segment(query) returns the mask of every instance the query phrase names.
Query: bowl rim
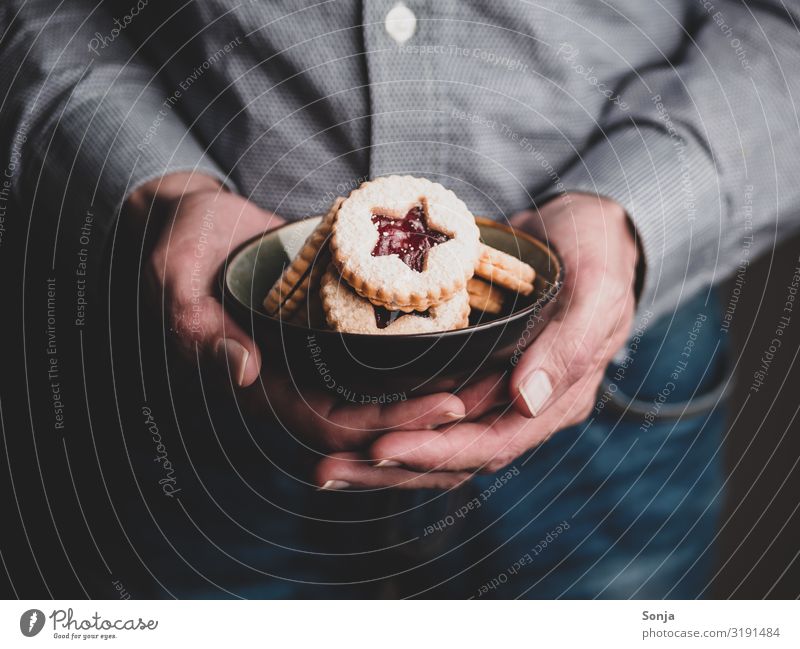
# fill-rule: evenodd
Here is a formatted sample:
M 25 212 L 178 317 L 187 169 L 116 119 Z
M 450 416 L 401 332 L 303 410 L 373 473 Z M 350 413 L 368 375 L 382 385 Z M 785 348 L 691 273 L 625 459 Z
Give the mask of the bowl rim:
M 229 284 L 231 269 L 236 265 L 236 260 L 258 241 L 277 232 L 282 229 L 304 221 L 321 218 L 320 214 L 298 221 L 289 221 L 277 227 L 251 237 L 235 248 L 225 259 L 219 273 L 219 282 L 225 308 L 225 299 L 231 300 L 236 307 L 262 320 L 301 331 L 325 335 L 336 335 L 355 340 L 366 339 L 373 340 L 386 339 L 437 339 L 461 334 L 474 333 L 511 323 L 534 312 L 541 311 L 545 306 L 554 301 L 563 286 L 564 268 L 563 260 L 557 250 L 528 232 L 485 217 L 475 216 L 477 225 L 500 229 L 514 236 L 524 239 L 540 249 L 557 263 L 556 277 L 541 297 L 528 306 L 500 318 L 459 329 L 436 332 L 427 332 L 411 334 L 364 334 L 336 331 L 299 325 L 273 317 L 242 302 L 232 291 Z

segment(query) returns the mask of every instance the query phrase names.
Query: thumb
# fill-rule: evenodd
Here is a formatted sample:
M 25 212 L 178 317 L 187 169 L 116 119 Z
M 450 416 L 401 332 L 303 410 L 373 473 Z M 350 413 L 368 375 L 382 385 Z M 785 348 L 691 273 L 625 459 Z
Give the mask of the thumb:
M 571 387 L 594 369 L 599 354 L 595 352 L 596 346 L 589 328 L 578 330 L 569 326 L 563 321 L 556 320 L 550 322 L 540 335 L 524 353 L 512 375 L 509 385 L 514 406 L 519 413 L 527 417 L 537 417 Z
M 245 387 L 251 385 L 260 374 L 261 362 L 260 352 L 255 342 L 223 311 L 223 325 L 218 336 L 213 336 L 211 340 L 216 365 L 222 370 L 226 372 L 233 384 L 238 387 Z
M 245 387 L 251 385 L 259 375 L 261 364 L 260 350 L 251 337 L 225 312 L 221 303 L 213 297 L 207 296 L 201 298 L 193 305 L 187 317 L 173 318 L 173 322 L 183 320 L 183 326 L 174 327 L 173 331 L 178 340 L 178 346 L 192 356 L 191 361 L 199 361 L 217 375 L 226 377 L 235 387 Z

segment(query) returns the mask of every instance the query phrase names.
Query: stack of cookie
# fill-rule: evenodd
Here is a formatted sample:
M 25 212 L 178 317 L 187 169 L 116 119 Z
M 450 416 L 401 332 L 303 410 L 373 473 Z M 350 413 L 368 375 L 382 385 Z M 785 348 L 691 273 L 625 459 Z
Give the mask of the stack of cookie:
M 469 281 L 467 286 L 470 297 L 471 308 L 490 314 L 497 315 L 503 312 L 506 301 L 506 297 L 509 293 L 527 296 L 533 292 L 534 288 L 535 270 L 525 262 L 513 256 L 481 243 L 479 257 L 475 270 L 474 277 Z
M 263 307 L 271 315 L 309 326 L 325 325 L 337 331 L 364 334 L 406 334 L 436 332 L 468 327 L 471 308 L 497 315 L 503 311 L 504 292 L 499 286 L 527 296 L 533 291 L 534 270 L 522 261 L 481 243 L 474 217 L 463 202 L 442 186 L 423 178 L 391 176 L 364 183 L 347 198 L 337 200 L 267 295 Z

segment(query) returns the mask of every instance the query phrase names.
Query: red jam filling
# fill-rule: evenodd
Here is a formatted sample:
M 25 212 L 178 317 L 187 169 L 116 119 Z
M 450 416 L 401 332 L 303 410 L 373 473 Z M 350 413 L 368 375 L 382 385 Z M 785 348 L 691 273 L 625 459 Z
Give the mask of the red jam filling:
M 423 311 L 406 312 L 395 310 L 389 310 L 384 307 L 373 305 L 375 317 L 376 325 L 379 329 L 384 329 L 402 316 L 411 315 L 419 317 L 430 317 L 430 313 L 429 310 Z
M 372 252 L 372 256 L 383 256 L 395 254 L 399 256 L 401 260 L 413 270 L 422 272 L 428 251 L 435 246 L 447 241 L 451 238 L 444 233 L 429 229 L 426 223 L 425 212 L 421 204 L 417 204 L 409 210 L 405 217 L 397 219 L 391 216 L 379 213 L 373 213 L 372 221 L 377 227 L 379 235 L 378 240 Z

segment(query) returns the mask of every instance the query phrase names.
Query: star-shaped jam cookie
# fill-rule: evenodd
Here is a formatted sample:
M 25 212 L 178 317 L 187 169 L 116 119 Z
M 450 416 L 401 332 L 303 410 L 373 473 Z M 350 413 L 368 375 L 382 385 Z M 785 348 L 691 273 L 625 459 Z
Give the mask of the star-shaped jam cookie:
M 423 271 L 427 254 L 430 249 L 451 239 L 446 234 L 429 228 L 427 224 L 427 217 L 423 203 L 418 203 L 410 208 L 405 217 L 397 218 L 388 214 L 382 213 L 380 209 L 373 211 L 372 222 L 376 225 L 379 234 L 377 243 L 372 251 L 372 256 L 383 256 L 395 254 L 410 268 L 418 273 Z

